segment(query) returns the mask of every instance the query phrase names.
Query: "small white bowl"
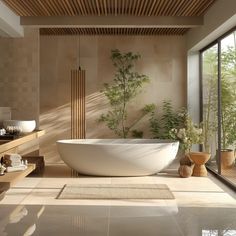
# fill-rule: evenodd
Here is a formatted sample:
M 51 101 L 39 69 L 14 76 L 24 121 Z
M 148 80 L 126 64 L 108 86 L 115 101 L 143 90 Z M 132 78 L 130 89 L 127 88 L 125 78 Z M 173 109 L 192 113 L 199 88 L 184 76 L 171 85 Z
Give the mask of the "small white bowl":
M 3 123 L 4 128 L 7 129 L 8 126 L 15 126 L 20 128 L 21 129 L 21 133 L 29 133 L 35 130 L 36 126 L 36 121 L 34 120 L 4 120 Z

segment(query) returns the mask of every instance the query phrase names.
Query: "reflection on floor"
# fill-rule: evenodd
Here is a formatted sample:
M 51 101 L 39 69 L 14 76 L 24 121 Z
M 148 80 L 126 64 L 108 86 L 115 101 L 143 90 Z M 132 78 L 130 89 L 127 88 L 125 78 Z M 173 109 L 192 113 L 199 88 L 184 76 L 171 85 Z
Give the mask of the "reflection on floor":
M 236 202 L 233 193 L 228 194 L 221 188 L 213 177 L 205 178 L 192 177 L 187 179 L 178 178 L 176 170 L 169 170 L 165 173 L 154 176 L 125 178 L 93 177 L 81 176 L 77 178 L 72 178 L 70 170 L 65 165 L 52 165 L 47 166 L 44 177 L 36 178 L 26 178 L 8 192 L 4 200 L 0 202 L 0 235 L 41 235 L 45 236 L 50 235 L 66 235 L 71 236 L 75 235 L 98 236 L 133 236 L 153 235 L 164 236 L 197 236 L 201 235 L 206 236 L 225 236 L 236 235 Z M 118 183 L 144 183 L 149 184 L 158 183 L 167 184 L 175 196 L 175 200 L 78 200 L 63 200 L 55 199 L 62 188 L 66 183 Z
M 164 211 L 169 209 L 167 206 L 163 207 L 159 206 L 152 207 L 132 206 L 127 207 L 123 206 L 58 206 L 48 205 L 44 206 L 40 205 L 23 205 L 16 210 L 13 205 L 5 205 L 1 207 L 1 228 L 0 235 L 66 235 L 70 236 L 79 235 L 99 236 L 112 235 L 117 236 L 128 235 L 126 236 L 161 235 L 179 236 L 186 235 L 192 236 L 207 235 L 217 235 L 225 236 L 236 235 L 236 223 L 235 221 L 236 213 L 234 209 L 220 208 L 201 208 L 179 207 L 178 212 L 170 213 Z M 2 215 L 9 215 L 9 217 L 2 217 Z

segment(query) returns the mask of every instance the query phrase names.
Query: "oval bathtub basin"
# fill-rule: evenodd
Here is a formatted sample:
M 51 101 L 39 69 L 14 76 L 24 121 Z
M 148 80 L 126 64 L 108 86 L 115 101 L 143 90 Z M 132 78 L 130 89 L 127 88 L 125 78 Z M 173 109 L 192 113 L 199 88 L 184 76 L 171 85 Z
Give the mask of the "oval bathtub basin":
M 70 140 L 61 140 L 57 141 L 58 150 L 62 159 L 67 165 L 81 174 L 97 176 L 142 176 L 155 174 L 168 166 L 175 158 L 178 152 L 179 142 L 166 140 L 148 139 L 74 139 Z

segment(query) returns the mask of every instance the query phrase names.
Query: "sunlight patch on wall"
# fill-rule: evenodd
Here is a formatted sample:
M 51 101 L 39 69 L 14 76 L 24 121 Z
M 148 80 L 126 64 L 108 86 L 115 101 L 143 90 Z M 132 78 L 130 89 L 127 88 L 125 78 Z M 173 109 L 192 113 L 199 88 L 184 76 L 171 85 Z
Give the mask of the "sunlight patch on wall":
M 45 159 L 46 162 L 51 163 L 58 163 L 62 162 L 57 150 L 56 143 L 57 140 L 70 138 L 70 133 L 71 110 L 70 103 L 65 104 L 54 109 L 48 111 L 40 115 L 40 129 L 41 129 L 45 130 L 46 134 L 40 139 L 40 155 L 44 155 Z

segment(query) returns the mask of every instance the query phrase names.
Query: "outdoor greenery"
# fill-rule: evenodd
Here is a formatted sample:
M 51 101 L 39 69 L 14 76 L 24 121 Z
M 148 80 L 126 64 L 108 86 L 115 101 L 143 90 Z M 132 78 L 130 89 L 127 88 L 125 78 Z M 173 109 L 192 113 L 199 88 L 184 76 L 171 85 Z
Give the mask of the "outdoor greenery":
M 99 119 L 100 122 L 104 122 L 108 128 L 112 130 L 117 136 L 122 138 L 126 138 L 131 136 L 136 138 L 140 138 L 143 136 L 143 132 L 134 128 L 144 117 L 152 112 L 155 108 L 155 104 L 149 104 L 144 107 L 141 111 L 140 116 L 135 119 L 131 124 L 128 124 L 129 109 L 128 108 L 129 103 L 142 91 L 144 84 L 149 82 L 149 78 L 145 75 L 139 73 L 135 71 L 135 64 L 141 56 L 137 54 L 130 52 L 126 53 L 122 53 L 117 49 L 111 51 L 111 59 L 116 70 L 113 82 L 112 84 L 105 83 L 102 91 L 107 98 L 109 102 L 110 106 L 110 110 L 106 114 L 102 114 Z
M 216 137 L 217 125 L 217 110 L 218 106 L 217 101 L 218 97 L 217 96 L 218 80 L 217 82 L 218 77 L 218 73 L 217 71 L 218 67 L 217 58 L 217 47 L 212 47 L 204 53 L 203 65 L 204 77 L 203 84 L 204 87 L 203 92 L 204 90 L 203 98 L 204 96 L 203 103 L 203 119 L 204 123 L 203 124 L 204 140 L 203 144 L 204 148 L 205 151 L 210 152 L 210 146 L 213 139 L 213 138 L 217 139 L 218 138 L 213 136 L 215 135 Z
M 231 148 L 235 145 L 236 137 L 236 132 L 234 132 L 236 129 L 236 79 L 236 44 L 233 46 L 228 46 L 222 50 L 221 55 L 221 135 L 221 139 L 222 149 L 226 149 Z M 218 113 L 217 108 L 217 102 L 218 92 L 217 88 L 218 78 L 218 72 L 217 47 L 213 47 L 204 52 L 203 68 L 204 74 L 203 80 L 204 84 L 204 97 L 203 112 L 204 128 L 203 126 L 204 134 L 204 146 L 206 151 L 209 151 L 210 147 L 210 143 L 214 135 L 217 136 L 217 117 Z
M 221 84 L 221 107 L 222 107 L 221 111 L 222 115 L 221 117 L 222 137 L 222 148 L 225 149 L 229 148 L 235 144 L 236 138 L 236 131 L 235 133 L 236 127 L 236 44 L 235 47 L 227 47 L 227 50 L 222 51 L 221 62 L 221 69 L 222 73 Z

